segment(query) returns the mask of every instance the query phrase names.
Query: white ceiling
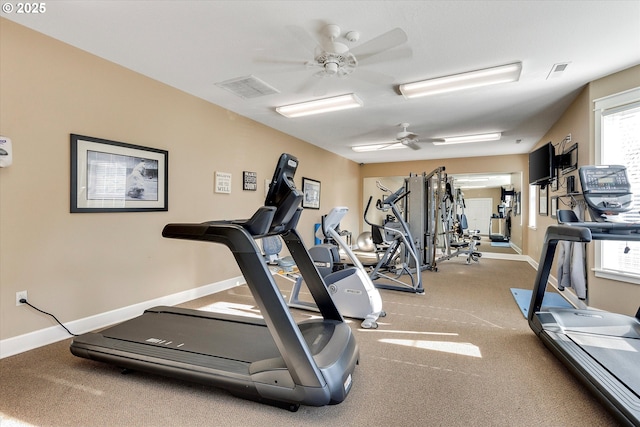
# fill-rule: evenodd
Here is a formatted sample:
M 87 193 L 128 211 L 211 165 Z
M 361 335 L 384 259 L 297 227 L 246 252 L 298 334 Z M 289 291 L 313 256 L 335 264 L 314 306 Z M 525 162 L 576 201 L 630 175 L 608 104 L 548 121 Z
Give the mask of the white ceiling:
M 0 15 L 26 26 L 298 138 L 355 161 L 365 163 L 526 153 L 538 142 L 586 83 L 640 63 L 640 1 L 225 1 L 48 1 L 45 14 L 36 15 L 9 13 Z M 358 43 L 343 42 L 353 48 L 397 27 L 405 30 L 409 41 L 387 52 L 412 50 L 412 57 L 368 65 L 360 64 L 352 75 L 344 79 L 325 79 L 327 96 L 354 92 L 363 100 L 364 108 L 288 120 L 274 111 L 276 106 L 318 98 L 316 86 L 306 86 L 316 69 L 307 69 L 303 63 L 314 58 L 300 37 L 295 37 L 289 28 L 295 25 L 320 40 L 320 31 L 326 23 L 338 24 L 344 32 L 356 29 L 361 35 Z M 518 82 L 411 100 L 399 95 L 397 84 L 510 63 L 521 60 L 524 69 Z M 400 122 L 410 122 L 409 130 L 427 138 L 501 131 L 501 141 L 447 146 L 421 143 L 422 150 L 403 149 L 371 153 L 355 153 L 349 148 L 354 145 L 394 140 Z M 216 83 L 252 74 L 277 89 L 279 93 L 246 100 L 218 87 Z M 366 77 L 366 70 L 393 76 L 388 84 L 372 84 L 356 77 Z M 546 79 L 554 63 L 570 63 L 560 78 Z

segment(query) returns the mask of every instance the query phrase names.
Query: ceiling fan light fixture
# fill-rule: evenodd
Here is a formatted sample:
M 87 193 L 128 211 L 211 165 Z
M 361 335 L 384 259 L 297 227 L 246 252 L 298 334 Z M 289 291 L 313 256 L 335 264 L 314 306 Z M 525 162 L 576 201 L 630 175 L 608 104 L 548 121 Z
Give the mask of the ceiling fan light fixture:
M 492 133 L 469 135 L 449 137 L 445 137 L 440 141 L 433 141 L 433 145 L 445 145 L 465 143 L 495 141 L 501 139 L 501 132 Z
M 327 62 L 324 67 L 325 71 L 328 75 L 334 75 L 338 73 L 339 67 L 337 63 L 335 62 Z
M 365 152 L 386 150 L 399 149 L 403 149 L 408 147 L 403 144 L 399 143 L 379 143 L 377 144 L 370 144 L 364 145 L 352 146 L 351 149 L 356 152 Z
M 442 77 L 404 84 L 399 85 L 399 89 L 403 96 L 408 99 L 419 97 L 463 90 L 478 87 L 502 83 L 518 81 L 522 70 L 522 62 L 516 62 L 514 63 Z
M 296 104 L 292 104 L 284 106 L 276 107 L 276 111 L 280 114 L 288 118 L 300 117 L 309 115 L 325 113 L 342 110 L 362 107 L 363 103 L 361 99 L 352 93 L 338 96 L 320 99 Z

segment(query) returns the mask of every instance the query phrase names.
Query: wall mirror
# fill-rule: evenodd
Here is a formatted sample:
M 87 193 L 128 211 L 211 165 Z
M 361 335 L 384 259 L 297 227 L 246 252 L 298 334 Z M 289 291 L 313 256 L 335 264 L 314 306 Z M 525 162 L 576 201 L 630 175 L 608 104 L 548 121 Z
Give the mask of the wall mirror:
M 481 230 L 481 234 L 486 235 L 497 232 L 494 228 L 504 227 L 504 221 L 491 220 L 493 215 L 499 215 L 498 205 L 501 204 L 501 189 L 505 188 L 514 190 L 514 196 L 509 196 L 505 209 L 504 215 L 510 215 L 510 242 L 519 249 L 522 249 L 523 233 L 523 218 L 521 213 L 524 209 L 522 205 L 517 204 L 523 202 L 517 195 L 522 193 L 522 172 L 513 172 L 509 173 L 483 173 L 451 174 L 447 175 L 454 178 L 454 188 L 460 188 L 463 192 L 465 203 L 465 212 L 470 228 Z M 385 217 L 386 213 L 378 210 L 375 205 L 376 201 L 383 197 L 384 193 L 376 185 L 377 180 L 393 192 L 403 186 L 406 177 L 396 176 L 388 177 L 368 177 L 363 179 L 363 212 L 371 196 L 371 204 L 367 213 L 367 219 L 377 224 L 381 224 Z M 369 226 L 364 224 L 363 231 L 369 231 Z

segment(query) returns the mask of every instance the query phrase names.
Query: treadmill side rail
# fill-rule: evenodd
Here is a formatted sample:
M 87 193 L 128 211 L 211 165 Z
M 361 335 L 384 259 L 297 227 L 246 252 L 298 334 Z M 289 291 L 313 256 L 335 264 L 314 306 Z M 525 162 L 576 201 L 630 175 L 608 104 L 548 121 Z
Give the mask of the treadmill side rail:
M 564 225 L 553 225 L 548 227 L 546 231 L 537 272 L 528 313 L 528 321 L 530 326 L 535 333 L 539 334 L 542 328 L 536 314 L 540 311 L 550 272 L 558 242 L 562 240 L 577 242 L 591 242 L 591 234 L 589 229 L 582 227 L 572 227 Z
M 630 240 L 639 241 L 640 236 L 637 232 L 628 234 L 602 233 L 603 228 L 614 229 L 629 229 L 627 225 L 606 224 L 604 228 L 601 223 L 574 222 L 569 225 L 555 225 L 548 227 L 543 245 L 529 308 L 528 321 L 531 328 L 554 354 L 611 412 L 623 425 L 640 426 L 640 389 L 635 367 L 631 368 L 634 372 L 628 371 L 627 366 L 635 366 L 638 357 L 637 344 L 639 326 L 637 318 L 592 310 L 547 308 L 542 311 L 542 304 L 558 241 L 587 242 L 594 240 Z M 611 344 L 612 340 L 625 348 L 614 348 Z M 631 229 L 639 229 L 636 223 Z

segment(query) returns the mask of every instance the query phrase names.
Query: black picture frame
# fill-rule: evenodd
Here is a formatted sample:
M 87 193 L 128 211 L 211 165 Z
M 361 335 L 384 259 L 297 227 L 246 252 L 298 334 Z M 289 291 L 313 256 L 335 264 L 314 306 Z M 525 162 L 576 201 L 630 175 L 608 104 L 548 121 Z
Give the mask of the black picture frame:
M 320 209 L 320 205 L 321 185 L 320 181 L 304 177 L 303 176 L 302 181 L 303 196 L 302 207 L 308 209 Z
M 168 151 L 159 149 L 75 134 L 70 134 L 70 213 L 135 212 L 168 211 Z
M 257 173 L 255 172 L 247 171 L 243 171 L 243 190 L 248 191 L 256 191 L 257 189 Z

